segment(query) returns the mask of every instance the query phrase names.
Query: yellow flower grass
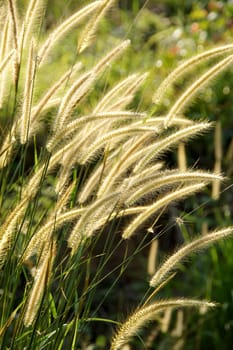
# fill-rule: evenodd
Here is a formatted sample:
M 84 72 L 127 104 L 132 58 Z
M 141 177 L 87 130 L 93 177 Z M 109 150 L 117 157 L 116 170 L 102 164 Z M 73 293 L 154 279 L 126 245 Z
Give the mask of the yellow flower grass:
M 228 237 L 233 234 L 233 227 L 229 227 L 205 235 L 198 238 L 189 243 L 182 247 L 175 253 L 168 258 L 161 266 L 156 272 L 150 281 L 150 285 L 154 287 L 161 283 L 165 279 L 173 272 L 174 268 L 176 268 L 177 264 L 181 262 L 185 258 L 192 253 L 205 248 L 217 241 Z
M 153 103 L 158 104 L 162 103 L 164 96 L 167 92 L 170 86 L 175 82 L 176 82 L 186 74 L 191 71 L 198 65 L 202 63 L 207 61 L 209 59 L 222 54 L 229 52 L 233 50 L 233 44 L 228 44 L 230 45 L 224 45 L 219 47 L 215 47 L 209 50 L 206 50 L 180 63 L 178 67 L 173 70 L 161 84 L 157 90 L 156 91 L 153 97 Z
M 205 301 L 201 301 L 189 299 L 176 299 L 172 300 L 157 301 L 150 305 L 144 306 L 136 310 L 119 328 L 113 338 L 111 345 L 110 350 L 121 350 L 122 346 L 130 341 L 133 336 L 137 335 L 139 330 L 147 323 L 151 321 L 155 320 L 157 315 L 168 308 L 193 307 L 201 307 L 204 305 L 207 307 L 214 307 L 216 304 Z
M 34 167 L 29 175 L 23 165 L 16 183 L 6 184 L 6 192 L 17 191 L 18 201 L 12 200 L 12 207 L 1 224 L 0 231 L 0 267 L 4 268 L 5 259 L 13 252 L 19 264 L 27 262 L 33 256 L 37 262 L 33 284 L 26 298 L 23 323 L 27 328 L 35 322 L 47 289 L 51 287 L 50 277 L 56 250 L 55 238 L 60 249 L 59 233 L 62 226 L 71 221 L 73 227 L 62 231 L 62 239 L 67 240 L 72 256 L 79 252 L 80 244 L 89 240 L 102 229 L 109 227 L 111 220 L 130 217 L 130 221 L 124 230 L 121 226 L 119 239 L 128 239 L 137 232 L 148 219 L 166 209 L 170 203 L 200 191 L 207 183 L 222 180 L 220 172 L 212 173 L 188 170 L 184 164 L 182 169 L 166 170 L 165 164 L 158 160 L 162 153 L 204 131 L 212 125 L 207 122 L 194 122 L 185 117 L 184 112 L 199 90 L 213 78 L 232 63 L 233 57 L 231 53 L 233 45 L 226 45 L 206 51 L 185 61 L 166 78 L 154 96 L 154 102 L 161 103 L 167 89 L 201 63 L 216 57 L 219 62 L 209 68 L 187 87 L 164 115 L 150 115 L 142 111 L 126 110 L 136 92 L 147 77 L 149 73 L 134 73 L 103 91 L 102 95 L 90 100 L 82 109 L 83 104 L 104 72 L 110 68 L 116 59 L 123 55 L 130 44 L 130 40 L 124 40 L 107 52 L 88 70 L 78 61 L 45 90 L 41 96 L 36 96 L 36 85 L 52 50 L 67 33 L 86 20 L 79 34 L 77 51 L 80 55 L 92 42 L 100 22 L 115 0 L 93 1 L 62 22 L 41 42 L 40 33 L 44 12 L 45 0 L 30 0 L 23 19 L 17 10 L 16 1 L 8 0 L 1 27 L 0 62 L 0 107 L 9 102 L 9 114 L 12 122 L 4 133 L 0 151 L 0 167 L 7 174 L 14 170 L 19 148 L 23 150 L 21 162 L 26 160 L 28 146 L 34 141 Z M 177 299 L 144 304 L 133 313 L 119 328 L 112 341 L 111 350 L 119 349 L 131 339 L 147 322 L 156 318 L 157 314 L 166 309 L 186 306 L 211 307 L 215 304 L 204 301 Z M 203 249 L 218 240 L 231 235 L 232 231 L 231 227 L 205 235 L 182 247 L 162 264 L 152 277 L 150 285 L 157 288 L 150 298 L 164 285 L 179 262 L 196 250 Z M 51 187 L 54 202 L 44 212 L 43 201 Z M 48 126 L 48 137 L 41 148 L 36 137 Z M 151 205 L 144 202 L 149 195 Z M 13 312 L 8 320 L 12 322 Z
M 185 108 L 187 108 L 188 104 L 194 99 L 194 95 L 201 89 L 212 79 L 218 74 L 225 69 L 232 63 L 233 59 L 233 55 L 230 55 L 222 60 L 204 73 L 187 88 L 170 109 L 167 115 L 167 117 L 165 122 L 165 126 L 166 128 L 170 124 L 173 117 L 182 113 Z
M 24 326 L 29 327 L 35 321 L 40 305 L 42 298 L 44 294 L 50 278 L 53 262 L 55 255 L 55 251 L 56 247 L 55 242 L 48 242 L 44 247 L 44 251 L 41 257 L 39 266 L 37 267 L 32 288 L 28 299 L 26 311 L 24 317 Z
M 186 186 L 185 186 L 180 189 L 174 190 L 172 192 L 165 195 L 161 198 L 155 201 L 152 205 L 146 206 L 145 207 L 144 211 L 134 219 L 132 223 L 127 227 L 123 233 L 122 237 L 125 239 L 129 239 L 136 231 L 140 225 L 146 221 L 150 216 L 160 209 L 164 207 L 165 207 L 172 202 L 172 201 L 177 200 L 201 190 L 205 185 L 205 183 L 198 183 Z

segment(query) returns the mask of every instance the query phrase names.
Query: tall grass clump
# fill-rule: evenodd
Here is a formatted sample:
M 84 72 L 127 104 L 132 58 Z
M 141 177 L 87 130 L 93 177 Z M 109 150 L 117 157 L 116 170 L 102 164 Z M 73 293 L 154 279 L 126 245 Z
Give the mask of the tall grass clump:
M 207 184 L 222 180 L 222 174 L 190 169 L 169 168 L 160 160 L 164 153 L 191 138 L 207 131 L 212 125 L 207 121 L 192 122 L 185 115 L 185 111 L 203 87 L 231 64 L 233 59 L 232 44 L 208 50 L 188 60 L 172 72 L 154 94 L 155 110 L 174 83 L 193 71 L 195 79 L 184 86 L 184 90 L 164 115 L 127 108 L 133 100 L 136 93 L 147 77 L 146 73 L 137 72 L 119 81 L 113 86 L 103 89 L 102 77 L 106 78 L 105 72 L 110 70 L 116 60 L 120 61 L 130 44 L 130 40 L 124 40 L 101 55 L 90 68 L 85 65 L 85 52 L 93 42 L 101 20 L 116 2 L 111 0 L 93 1 L 79 10 L 47 33 L 42 23 L 46 14 L 46 0 L 30 0 L 24 14 L 19 10 L 15 0 L 4 0 L 1 6 L 0 82 L 1 130 L 0 164 L 1 190 L 0 195 L 1 215 L 0 238 L 0 343 L 2 349 L 46 349 L 87 348 L 92 325 L 99 322 L 113 323 L 118 321 L 97 317 L 101 302 L 97 306 L 95 300 L 102 282 L 111 276 L 111 266 L 106 273 L 106 267 L 112 255 L 137 233 L 141 240 L 137 252 L 143 244 L 148 228 L 156 231 L 156 222 L 170 204 L 201 191 Z M 193 252 L 205 248 L 214 242 L 230 235 L 233 231 L 231 227 L 217 230 L 182 247 L 164 262 L 151 279 L 148 299 L 119 326 L 112 340 L 111 349 L 119 349 L 137 334 L 138 330 L 167 308 L 214 306 L 213 302 L 190 299 L 155 300 L 156 293 L 171 277 L 179 262 Z M 77 32 L 76 61 L 65 71 L 54 72 L 49 69 L 57 47 L 63 43 L 67 34 Z M 117 267 L 118 277 L 109 288 L 109 292 L 136 253 L 128 254 L 126 248 Z M 41 88 L 41 81 L 46 81 L 47 89 Z M 97 245 L 102 249 L 99 255 L 94 249 Z M 196 75 L 199 65 L 203 69 Z

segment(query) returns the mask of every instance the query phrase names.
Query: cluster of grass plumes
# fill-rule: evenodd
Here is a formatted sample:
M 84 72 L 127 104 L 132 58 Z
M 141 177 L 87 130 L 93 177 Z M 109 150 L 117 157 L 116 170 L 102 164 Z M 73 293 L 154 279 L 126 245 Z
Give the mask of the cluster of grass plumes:
M 192 122 L 184 116 L 184 111 L 200 89 L 232 62 L 232 45 L 208 51 L 186 62 L 171 74 L 154 97 L 155 103 L 160 104 L 169 86 L 200 63 L 218 57 L 219 61 L 203 73 L 185 90 L 166 114 L 162 116 L 127 109 L 138 89 L 146 79 L 146 73 L 135 73 L 118 82 L 102 94 L 94 105 L 90 101 L 90 96 L 104 72 L 123 55 L 130 44 L 129 39 L 121 42 L 102 57 L 90 68 L 85 70 L 85 58 L 82 53 L 92 42 L 100 20 L 115 2 L 106 0 L 92 2 L 64 21 L 42 39 L 42 25 L 46 4 L 43 0 L 31 0 L 24 16 L 20 17 L 15 0 L 3 1 L 2 8 L 0 62 L 1 147 L 0 151 L 1 183 L 1 203 L 0 250 L 1 284 L 0 307 L 1 319 L 0 330 L 2 347 L 39 349 L 52 347 L 60 349 L 64 346 L 75 347 L 80 341 L 85 324 L 91 321 L 95 314 L 91 312 L 92 292 L 99 287 L 101 276 L 91 281 L 89 262 L 92 258 L 86 249 L 102 230 L 107 230 L 109 235 L 119 235 L 119 240 L 128 239 L 137 232 L 146 233 L 148 220 L 166 209 L 171 202 L 179 200 L 195 193 L 211 182 L 222 179 L 222 175 L 196 170 L 167 169 L 160 159 L 163 153 L 180 143 L 207 130 L 211 124 L 207 122 Z M 83 25 L 83 29 L 78 31 L 77 62 L 39 97 L 37 91 L 44 65 L 48 64 L 53 50 L 67 33 L 79 25 Z M 131 338 L 141 326 L 167 307 L 214 305 L 210 303 L 191 300 L 178 299 L 145 305 L 137 310 L 119 330 L 112 343 L 112 349 L 117 349 Z M 151 280 L 151 286 L 163 283 L 165 278 L 186 255 L 230 234 L 233 229 L 227 228 L 198 240 L 183 248 L 168 259 Z M 128 224 L 115 230 L 113 225 L 125 217 Z M 48 127 L 48 136 L 39 145 L 38 136 Z M 28 156 L 31 163 L 27 166 Z

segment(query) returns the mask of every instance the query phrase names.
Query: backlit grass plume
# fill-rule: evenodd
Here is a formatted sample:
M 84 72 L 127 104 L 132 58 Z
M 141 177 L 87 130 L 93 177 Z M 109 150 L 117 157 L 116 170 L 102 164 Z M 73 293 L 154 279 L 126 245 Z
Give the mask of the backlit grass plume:
M 1 5 L 0 82 L 0 121 L 1 125 L 0 164 L 0 212 L 0 312 L 1 348 L 24 349 L 62 348 L 64 344 L 73 349 L 80 345 L 84 330 L 99 312 L 92 309 L 92 303 L 101 281 L 107 278 L 101 275 L 112 253 L 106 250 L 109 241 L 116 239 L 119 244 L 137 234 L 143 239 L 151 225 L 150 220 L 156 221 L 169 208 L 170 204 L 201 191 L 206 185 L 221 181 L 223 177 L 219 172 L 213 173 L 184 167 L 169 169 L 161 159 L 165 153 L 208 130 L 212 125 L 207 121 L 193 122 L 185 116 L 186 110 L 200 89 L 232 63 L 232 45 L 227 45 L 209 50 L 191 58 L 171 73 L 154 94 L 154 103 L 161 103 L 169 87 L 200 64 L 209 62 L 212 57 L 219 61 L 205 68 L 199 76 L 189 84 L 164 115 L 150 114 L 138 107 L 134 111 L 135 102 L 134 98 L 147 79 L 149 73 L 137 72 L 118 80 L 113 84 L 106 84 L 107 77 L 115 63 L 120 64 L 130 45 L 130 40 L 118 40 L 90 62 L 87 56 L 93 53 L 90 48 L 103 18 L 116 1 L 94 0 L 47 31 L 43 24 L 46 14 L 46 0 L 29 0 L 27 10 L 19 9 L 16 0 L 4 0 Z M 200 306 L 213 306 L 212 303 L 193 300 L 177 299 L 155 302 L 137 309 L 119 329 L 113 340 L 111 350 L 118 349 L 130 340 L 144 324 L 167 307 Z M 181 248 L 162 265 L 151 279 L 151 286 L 161 286 L 180 261 L 187 255 L 231 234 L 232 228 L 227 228 L 198 239 Z M 75 60 L 62 70 L 53 71 L 52 62 L 69 32 L 76 35 Z M 99 259 L 103 263 L 92 278 L 92 263 Z M 96 255 L 93 246 L 96 241 L 102 244 L 103 251 Z M 100 235 L 106 233 L 108 237 L 105 242 Z
M 167 275 L 171 273 L 178 264 L 180 262 L 192 253 L 208 247 L 212 243 L 221 239 L 227 238 L 228 236 L 232 234 L 233 228 L 229 227 L 221 230 L 210 233 L 198 238 L 182 247 L 175 253 L 166 260 L 158 269 L 150 281 L 150 285 L 154 287 L 160 284 L 163 280 L 167 278 Z
M 110 350 L 116 350 L 121 349 L 123 345 L 128 343 L 131 338 L 136 335 L 141 328 L 146 324 L 151 321 L 155 320 L 159 313 L 160 313 L 168 308 L 193 307 L 199 307 L 203 306 L 210 307 L 214 307 L 216 304 L 205 301 L 202 301 L 186 299 L 177 299 L 173 300 L 169 300 L 159 301 L 149 305 L 141 307 L 132 314 L 127 320 L 127 321 L 120 326 L 112 342 Z

